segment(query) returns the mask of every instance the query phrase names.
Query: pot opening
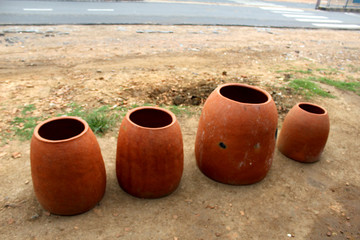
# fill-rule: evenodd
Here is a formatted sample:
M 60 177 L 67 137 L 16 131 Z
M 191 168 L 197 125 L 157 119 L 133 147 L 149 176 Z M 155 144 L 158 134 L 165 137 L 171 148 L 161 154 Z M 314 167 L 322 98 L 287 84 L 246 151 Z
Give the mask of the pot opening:
M 164 127 L 171 124 L 173 121 L 173 119 L 171 115 L 164 111 L 156 109 L 139 109 L 141 110 L 137 110 L 132 113 L 131 113 L 129 117 L 132 122 L 140 126 L 150 128 L 159 128 Z
M 83 123 L 75 119 L 59 119 L 57 120 L 51 121 L 47 123 L 40 127 L 38 132 L 41 137 L 48 140 L 63 140 L 68 139 L 74 137 L 78 135 L 84 131 L 85 127 Z
M 299 107 L 304 110 L 311 113 L 316 114 L 324 114 L 325 112 L 325 110 L 319 107 L 309 104 L 300 104 Z
M 220 89 L 220 94 L 225 97 L 238 102 L 256 104 L 264 103 L 268 101 L 268 96 L 262 92 L 258 90 L 249 87 L 243 86 L 232 85 L 228 86 L 225 86 Z

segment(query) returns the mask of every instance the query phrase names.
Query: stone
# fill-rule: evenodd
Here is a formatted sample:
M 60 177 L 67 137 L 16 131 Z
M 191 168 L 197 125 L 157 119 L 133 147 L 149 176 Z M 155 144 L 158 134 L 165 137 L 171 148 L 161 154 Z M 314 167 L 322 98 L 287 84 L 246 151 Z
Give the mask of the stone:
M 180 95 L 178 95 L 174 97 L 173 102 L 174 105 L 179 105 L 183 103 L 184 103 L 185 99 Z

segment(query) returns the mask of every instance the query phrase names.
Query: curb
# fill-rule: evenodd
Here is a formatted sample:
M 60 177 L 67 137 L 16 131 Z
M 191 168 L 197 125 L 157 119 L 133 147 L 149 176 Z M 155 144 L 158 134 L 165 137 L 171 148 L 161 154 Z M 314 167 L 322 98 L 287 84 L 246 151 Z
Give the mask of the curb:
M 321 7 L 317 7 L 316 10 L 332 11 L 333 12 L 353 12 L 360 13 L 360 8 L 358 9 L 359 8 L 354 9 L 356 8 L 333 8 Z

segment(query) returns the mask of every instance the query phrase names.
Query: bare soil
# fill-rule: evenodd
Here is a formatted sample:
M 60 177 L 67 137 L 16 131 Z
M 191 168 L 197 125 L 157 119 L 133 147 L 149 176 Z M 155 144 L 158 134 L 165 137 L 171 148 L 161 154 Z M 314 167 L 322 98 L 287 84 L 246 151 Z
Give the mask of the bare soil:
M 360 81 L 360 31 L 307 30 L 204 26 L 130 26 L 37 26 L 0 27 L 0 110 L 1 114 L 0 133 L 7 138 L 0 149 L 0 234 L 3 239 L 221 239 L 360 239 L 360 126 L 360 95 L 323 85 L 335 98 L 313 97 L 310 101 L 321 105 L 329 111 L 331 130 L 327 145 L 320 161 L 313 164 L 303 164 L 290 160 L 276 150 L 272 167 L 266 178 L 257 184 L 245 186 L 231 186 L 214 182 L 203 175 L 195 165 L 194 144 L 199 116 L 206 97 L 217 85 L 227 82 L 241 82 L 262 87 L 271 93 L 275 100 L 279 111 L 279 128 L 287 111 L 298 102 L 306 100 L 289 87 L 289 79 L 302 76 L 301 70 L 311 70 L 315 73 L 337 80 Z M 13 135 L 11 122 L 25 105 L 33 104 L 37 109 L 31 113 L 35 116 L 50 117 L 67 110 L 73 101 L 87 108 L 95 108 L 104 105 L 129 107 L 135 104 L 141 105 L 146 103 L 170 105 L 181 104 L 194 114 L 178 114 L 184 140 L 185 166 L 182 181 L 176 192 L 164 198 L 149 200 L 135 198 L 125 193 L 118 185 L 115 174 L 116 128 L 98 138 L 107 170 L 107 189 L 103 200 L 93 209 L 83 214 L 69 217 L 56 216 L 42 209 L 35 197 L 32 186 L 29 156 L 29 141 L 20 141 Z

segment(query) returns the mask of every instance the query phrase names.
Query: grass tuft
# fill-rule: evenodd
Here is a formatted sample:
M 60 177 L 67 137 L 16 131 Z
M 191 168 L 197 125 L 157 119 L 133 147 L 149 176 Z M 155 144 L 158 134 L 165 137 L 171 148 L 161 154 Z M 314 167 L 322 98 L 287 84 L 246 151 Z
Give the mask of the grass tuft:
M 360 95 L 360 82 L 350 82 L 338 81 L 326 78 L 312 78 L 313 82 L 314 81 L 320 82 L 331 86 L 337 87 L 336 88 L 344 90 L 353 92 L 359 95 Z
M 20 116 L 16 116 L 12 122 L 11 123 L 13 132 L 22 140 L 27 140 L 31 139 L 34 129 L 40 120 L 41 120 L 40 117 L 35 117 L 31 116 L 31 113 L 36 109 L 34 105 L 32 104 L 24 106 L 20 113 Z
M 292 75 L 286 80 L 291 80 L 289 86 L 296 90 L 298 94 L 304 95 L 306 98 L 310 98 L 313 96 L 318 95 L 318 96 L 334 98 L 335 96 L 324 90 L 316 83 L 322 83 L 328 85 L 333 86 L 339 89 L 353 92 L 360 96 L 360 82 L 348 77 L 348 81 L 333 80 L 323 76 L 325 75 L 331 75 L 338 74 L 341 72 L 334 68 L 316 68 L 314 71 L 311 69 L 304 70 L 292 69 L 277 71 L 278 72 L 284 72 L 288 73 L 297 74 L 297 77 Z M 308 74 L 308 76 L 303 78 L 300 74 Z M 348 66 L 351 67 L 356 70 L 354 66 Z M 320 73 L 322 76 L 319 76 Z
M 312 74 L 313 72 L 313 70 L 311 69 L 304 70 L 300 69 L 289 69 L 285 70 L 279 70 L 275 72 L 280 73 L 295 73 L 308 74 Z
M 76 116 L 81 118 L 85 120 L 89 125 L 89 126 L 95 134 L 103 134 L 107 131 L 114 126 L 115 126 L 117 118 L 119 117 L 119 114 L 112 112 L 109 106 L 103 106 L 97 109 L 87 110 L 75 103 L 71 103 L 73 104 L 70 104 L 71 111 L 67 113 L 66 112 L 66 116 Z
M 321 96 L 324 97 L 332 98 L 336 97 L 327 92 L 322 89 L 321 88 L 319 85 L 309 80 L 305 79 L 296 79 L 290 82 L 290 87 L 291 87 L 299 93 L 303 95 L 308 99 L 315 95 Z
M 185 106 L 181 106 L 171 105 L 167 107 L 167 108 L 177 116 L 179 116 L 183 114 L 185 114 L 189 116 L 193 114 L 192 113 L 189 109 L 189 108 Z
M 107 106 L 103 106 L 95 109 L 86 109 L 82 106 L 75 103 L 68 104 L 68 111 L 59 114 L 56 116 L 76 116 L 84 119 L 95 134 L 102 135 L 115 126 L 120 120 L 118 119 L 124 117 L 129 110 L 136 107 L 139 107 L 140 105 L 135 104 L 130 107 L 116 106 L 111 107 Z M 20 140 L 28 140 L 32 137 L 34 129 L 39 122 L 43 121 L 46 117 L 33 117 L 33 113 L 36 109 L 35 105 L 31 104 L 23 107 L 20 112 L 19 116 L 16 116 L 11 123 L 12 127 L 11 131 L 6 132 L 2 132 L 0 136 L 2 144 L 6 144 L 6 142 L 9 138 L 9 135 L 14 135 L 20 138 Z M 161 106 L 168 109 L 178 116 L 182 114 L 192 115 L 188 108 L 188 107 L 172 106 Z M 154 106 L 151 104 L 145 104 L 142 106 Z

